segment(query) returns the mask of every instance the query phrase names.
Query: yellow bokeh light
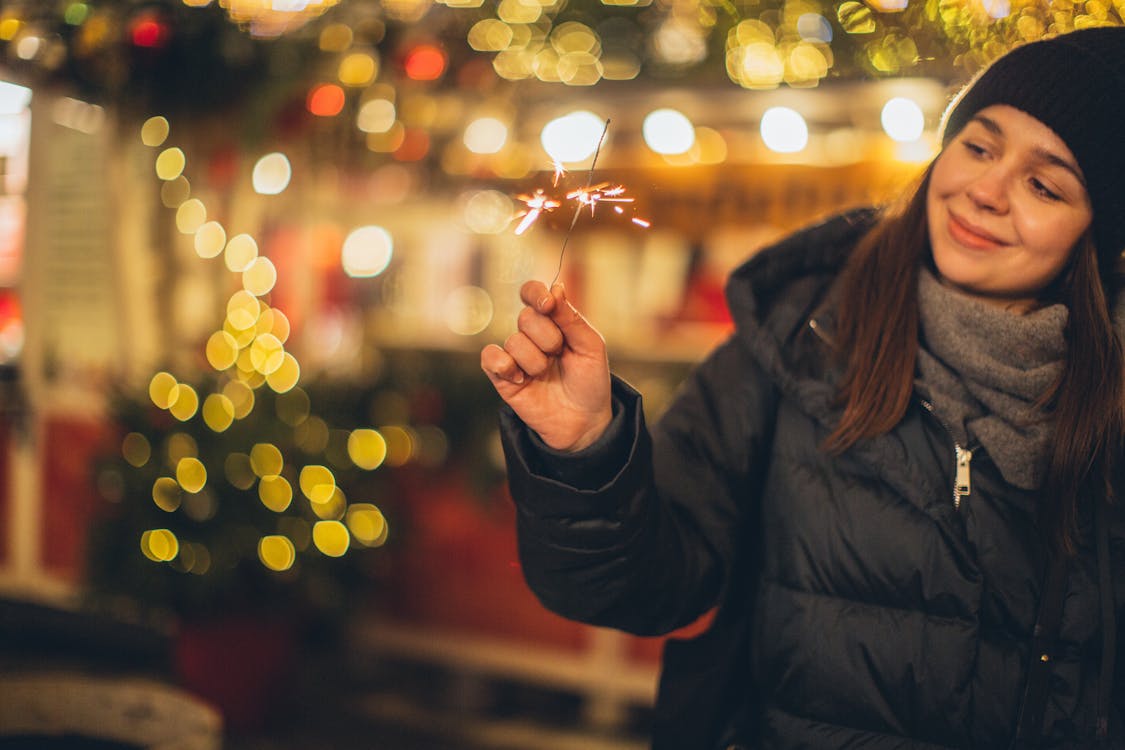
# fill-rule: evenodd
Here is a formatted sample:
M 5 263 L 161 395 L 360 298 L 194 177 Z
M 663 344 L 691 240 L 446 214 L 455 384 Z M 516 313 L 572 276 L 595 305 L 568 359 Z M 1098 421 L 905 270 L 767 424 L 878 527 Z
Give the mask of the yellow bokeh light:
M 375 506 L 367 503 L 357 503 L 350 506 L 347 511 L 345 520 L 348 528 L 355 539 L 362 544 L 369 547 L 378 547 L 385 543 L 389 528 L 383 513 Z
M 205 486 L 207 478 L 207 472 L 205 467 L 199 459 L 194 457 L 186 457 L 179 460 L 176 467 L 176 480 L 184 490 L 191 493 L 197 493 Z
M 233 406 L 235 419 L 242 419 L 249 415 L 255 405 L 255 398 L 253 390 L 246 384 L 237 380 L 233 380 L 224 385 L 221 393 L 230 400 Z
M 218 221 L 210 221 L 203 224 L 194 235 L 194 247 L 197 254 L 202 258 L 213 258 L 221 254 L 226 244 L 226 231 Z
M 227 305 L 227 317 L 233 328 L 240 331 L 253 330 L 261 312 L 261 306 L 257 298 L 247 290 L 239 290 L 229 299 Z
M 277 272 L 273 263 L 267 257 L 259 256 L 253 260 L 242 272 L 242 282 L 244 289 L 254 295 L 261 296 L 269 293 L 277 282 Z
M 336 483 L 334 475 L 327 467 L 320 465 L 310 465 L 302 468 L 299 477 L 299 485 L 303 494 L 313 503 L 326 503 L 331 499 L 336 489 Z
M 224 474 L 228 482 L 233 486 L 239 489 L 246 490 L 253 486 L 256 477 L 253 471 L 250 456 L 246 454 L 236 452 L 228 455 L 224 462 Z
M 141 139 L 143 144 L 150 147 L 156 147 L 162 145 L 169 135 L 170 129 L 168 120 L 162 116 L 154 116 L 146 120 L 141 127 Z
M 224 260 L 228 269 L 233 272 L 243 272 L 258 256 L 258 247 L 254 238 L 247 234 L 237 234 L 229 240 L 225 249 Z
M 300 366 L 297 360 L 288 352 L 283 352 L 282 361 L 275 370 L 266 376 L 267 385 L 275 392 L 281 394 L 287 392 L 296 386 L 300 379 Z
M 267 376 L 278 369 L 284 361 L 284 350 L 281 342 L 271 334 L 264 334 L 256 338 L 249 349 L 250 361 L 253 369 Z
M 347 502 L 346 497 L 341 489 L 337 486 L 329 500 L 324 503 L 310 503 L 310 506 L 316 516 L 322 520 L 340 520 L 344 518 L 347 507 Z
M 164 206 L 170 208 L 177 208 L 190 198 L 191 194 L 191 188 L 190 181 L 182 175 L 174 179 L 163 183 L 160 191 L 161 201 Z
M 327 25 L 321 30 L 318 41 L 320 49 L 326 52 L 343 52 L 351 46 L 353 39 L 353 33 L 350 27 L 342 23 L 333 23 Z
M 356 429 L 349 434 L 347 446 L 349 457 L 357 467 L 368 470 L 373 470 L 382 464 L 387 455 L 387 442 L 379 432 L 373 429 Z
M 311 410 L 311 402 L 307 393 L 298 387 L 278 396 L 275 403 L 275 410 L 279 419 L 290 426 L 297 426 L 308 418 Z
M 272 570 L 279 572 L 289 570 L 296 560 L 296 552 L 292 541 L 281 535 L 269 535 L 261 538 L 258 545 L 258 556 L 263 565 Z
M 122 442 L 122 454 L 126 461 L 131 465 L 138 468 L 145 465 L 149 460 L 151 456 L 151 445 L 148 439 L 142 434 L 135 432 L 130 432 L 124 438 Z
M 299 448 L 307 454 L 316 454 L 324 451 L 327 445 L 329 437 L 329 429 L 326 422 L 320 417 L 312 416 L 299 423 L 294 432 L 294 436 Z
M 193 437 L 183 432 L 175 432 L 168 437 L 166 442 L 165 451 L 169 465 L 173 465 L 179 462 L 184 457 L 198 457 L 198 445 Z
M 230 399 L 224 395 L 216 393 L 208 395 L 203 404 L 202 414 L 204 421 L 210 429 L 216 432 L 222 432 L 229 428 L 235 419 L 235 411 L 234 406 Z
M 354 52 L 342 58 L 338 70 L 338 77 L 341 83 L 347 86 L 360 87 L 366 86 L 372 82 L 378 74 L 379 68 L 378 60 L 372 52 Z
M 396 467 L 404 465 L 412 457 L 414 450 L 414 443 L 412 435 L 404 427 L 396 425 L 382 426 L 379 431 L 385 439 L 387 448 L 385 461 L 389 466 Z
M 181 175 L 186 165 L 186 158 L 183 151 L 177 147 L 174 147 L 163 150 L 158 156 L 155 162 L 155 170 L 159 179 L 164 180 L 173 180 Z
M 471 27 L 467 35 L 467 41 L 474 50 L 486 52 L 499 52 L 508 48 L 513 39 L 513 33 L 510 25 L 498 19 L 493 18 L 479 21 Z
M 252 369 L 244 369 L 240 368 L 235 371 L 238 379 L 252 389 L 257 389 L 266 383 L 266 376 Z M 248 351 L 243 353 L 248 355 Z
M 168 409 L 174 402 L 178 392 L 178 383 L 174 376 L 167 372 L 162 371 L 155 374 L 149 383 L 149 395 L 154 404 L 161 409 Z
M 182 488 L 172 477 L 163 476 L 156 479 L 152 488 L 152 498 L 157 507 L 166 512 L 174 512 L 180 507 L 182 500 Z
M 283 343 L 287 340 L 291 332 L 291 326 L 288 318 L 280 309 L 272 308 L 271 327 L 269 332 L 273 334 L 277 339 Z
M 252 326 L 244 329 L 240 329 L 233 324 L 229 318 L 224 321 L 223 331 L 232 336 L 235 342 L 236 347 L 234 356 L 236 362 L 241 353 L 251 345 L 257 333 L 256 326 Z
M 207 360 L 212 367 L 218 371 L 226 370 L 234 364 L 239 352 L 238 342 L 234 336 L 225 331 L 216 331 L 208 339 L 205 350 Z
M 142 552 L 151 560 L 159 562 L 167 562 L 173 560 L 179 552 L 179 542 L 174 533 L 167 529 L 155 529 L 142 532 L 140 544 Z
M 376 132 L 368 132 L 365 141 L 368 149 L 378 153 L 391 153 L 398 149 L 403 143 L 405 139 L 405 127 L 401 122 L 396 120 L 386 131 Z
M 266 507 L 275 512 L 280 513 L 286 510 L 291 503 L 293 496 L 293 491 L 289 481 L 279 475 L 268 475 L 261 478 L 258 489 L 260 500 Z
M 321 520 L 314 525 L 312 534 L 314 544 L 323 554 L 333 557 L 340 557 L 347 553 L 350 543 L 350 536 L 345 525 L 339 521 L 331 520 Z
M 207 215 L 206 206 L 198 199 L 192 198 L 183 202 L 176 210 L 176 224 L 178 231 L 184 234 L 194 234 L 206 223 Z
M 257 443 L 252 448 L 250 454 L 251 467 L 255 474 L 260 477 L 271 475 L 280 475 L 284 462 L 281 452 L 275 445 L 268 443 Z
M 199 401 L 197 393 L 191 386 L 184 384 L 179 384 L 177 391 L 175 402 L 169 407 L 169 410 L 175 418 L 181 421 L 187 421 L 195 415 L 199 406 Z

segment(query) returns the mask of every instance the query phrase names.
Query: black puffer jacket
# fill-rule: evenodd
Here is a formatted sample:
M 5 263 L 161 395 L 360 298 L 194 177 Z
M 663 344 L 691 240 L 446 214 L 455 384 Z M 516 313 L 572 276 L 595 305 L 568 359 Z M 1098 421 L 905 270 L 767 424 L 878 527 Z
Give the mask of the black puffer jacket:
M 873 218 L 860 211 L 815 226 L 756 256 L 732 276 L 727 292 L 737 332 L 697 368 L 649 437 L 637 393 L 615 380 L 618 415 L 605 440 L 576 457 L 553 455 L 505 407 L 501 419 L 526 580 L 547 607 L 567 617 L 640 634 L 664 634 L 719 606 L 710 631 L 694 641 L 671 641 L 665 650 L 653 747 L 681 750 L 728 748 L 1008 748 L 1021 705 L 1046 558 L 1035 521 L 1035 496 L 1006 484 L 982 449 L 973 452 L 970 492 L 955 500 L 954 441 L 940 420 L 917 398 L 897 428 L 833 458 L 817 448 L 836 421 L 834 372 L 818 308 L 846 256 Z M 1109 663 L 1102 675 L 1103 652 L 1112 661 L 1118 609 L 1125 600 L 1125 525 L 1113 509 L 1108 549 L 1099 568 L 1091 510 L 1084 519 L 1080 552 L 1069 569 L 1059 642 L 1046 669 L 1045 747 L 1099 747 L 1093 738 L 1100 705 L 1109 718 L 1110 747 L 1123 747 L 1121 663 Z M 1099 583 L 1110 588 L 1102 608 Z

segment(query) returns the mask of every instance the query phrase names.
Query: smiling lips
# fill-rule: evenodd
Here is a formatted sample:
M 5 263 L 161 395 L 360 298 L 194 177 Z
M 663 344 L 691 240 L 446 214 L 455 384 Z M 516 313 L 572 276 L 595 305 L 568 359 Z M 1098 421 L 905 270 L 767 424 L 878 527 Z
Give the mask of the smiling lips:
M 984 250 L 996 249 L 1008 244 L 984 230 L 968 223 L 952 212 L 948 216 L 948 232 L 955 241 L 962 245 L 973 249 Z

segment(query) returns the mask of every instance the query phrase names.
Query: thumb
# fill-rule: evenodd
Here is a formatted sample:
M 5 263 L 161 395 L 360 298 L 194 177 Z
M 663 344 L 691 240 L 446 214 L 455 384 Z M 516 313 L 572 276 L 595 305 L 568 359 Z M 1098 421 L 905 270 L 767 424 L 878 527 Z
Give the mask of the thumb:
M 585 355 L 599 355 L 604 352 L 605 344 L 603 337 L 567 299 L 565 287 L 560 283 L 550 289 L 552 300 L 547 301 L 549 306 L 553 301 L 553 308 L 548 314 L 560 329 L 569 347 L 577 353 Z

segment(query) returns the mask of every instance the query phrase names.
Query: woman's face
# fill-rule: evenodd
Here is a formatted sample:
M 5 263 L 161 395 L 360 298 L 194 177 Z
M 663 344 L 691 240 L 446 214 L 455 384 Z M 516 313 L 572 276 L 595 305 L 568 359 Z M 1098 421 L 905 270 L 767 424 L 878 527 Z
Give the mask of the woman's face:
M 982 109 L 943 150 L 933 166 L 927 194 L 927 216 L 933 259 L 942 281 L 984 300 L 1022 314 L 1035 306 L 1038 296 L 1064 268 L 1073 250 L 1092 222 L 1092 210 L 1081 172 L 1069 148 L 1050 128 L 1030 115 L 1007 105 L 995 105 Z

